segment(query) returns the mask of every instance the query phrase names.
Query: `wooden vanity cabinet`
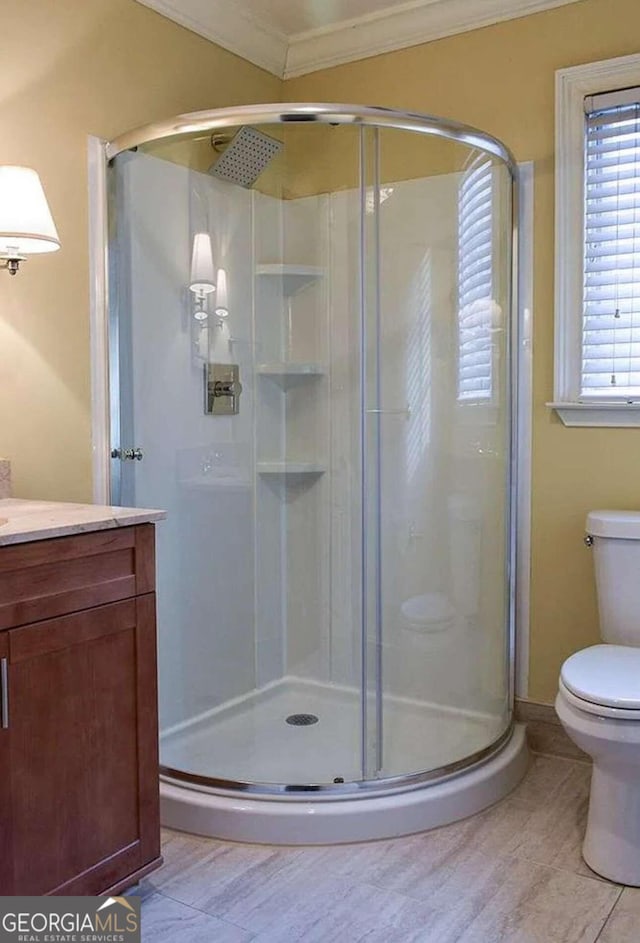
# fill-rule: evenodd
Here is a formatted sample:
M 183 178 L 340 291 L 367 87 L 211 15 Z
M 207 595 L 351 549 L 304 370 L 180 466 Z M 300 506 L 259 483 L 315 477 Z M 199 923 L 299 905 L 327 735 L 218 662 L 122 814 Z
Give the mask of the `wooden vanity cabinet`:
M 44 894 L 89 895 L 116 893 L 160 865 L 156 656 L 154 524 L 133 526 L 0 548 L 0 658 L 6 659 L 8 717 L 0 733 L 0 895 Z

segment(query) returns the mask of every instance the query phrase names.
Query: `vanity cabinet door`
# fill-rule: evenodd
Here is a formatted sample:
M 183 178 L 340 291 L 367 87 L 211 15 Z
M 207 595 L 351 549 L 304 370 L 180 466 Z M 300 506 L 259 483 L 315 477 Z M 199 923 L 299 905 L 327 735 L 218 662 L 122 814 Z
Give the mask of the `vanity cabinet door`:
M 10 730 L 7 725 L 10 719 L 10 706 L 8 698 L 8 676 L 7 672 L 9 651 L 8 633 L 0 633 L 0 699 L 2 703 L 0 710 L 0 895 L 9 896 L 14 895 L 13 884 L 12 818 L 11 810 L 10 767 L 10 748 L 9 744 Z
M 155 627 L 155 596 L 151 593 L 11 630 L 9 635 L 10 769 L 15 894 L 93 895 L 107 891 L 159 858 L 159 823 Z

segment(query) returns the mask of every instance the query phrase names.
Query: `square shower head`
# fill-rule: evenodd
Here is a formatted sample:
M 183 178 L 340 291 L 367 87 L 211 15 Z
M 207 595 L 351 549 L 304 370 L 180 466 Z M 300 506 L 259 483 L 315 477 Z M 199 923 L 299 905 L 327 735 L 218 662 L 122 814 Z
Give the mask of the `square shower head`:
M 249 126 L 243 126 L 236 133 L 219 157 L 209 169 L 209 173 L 220 178 L 247 188 L 251 187 L 262 173 L 273 158 L 282 150 L 283 143 Z

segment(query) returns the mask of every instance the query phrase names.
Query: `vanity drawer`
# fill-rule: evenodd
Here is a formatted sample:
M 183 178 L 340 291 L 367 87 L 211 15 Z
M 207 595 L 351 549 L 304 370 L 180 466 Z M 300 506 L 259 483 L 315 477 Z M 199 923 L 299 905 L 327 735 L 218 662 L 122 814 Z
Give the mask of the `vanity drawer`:
M 151 523 L 40 541 L 0 548 L 0 630 L 63 615 L 154 591 L 155 576 L 154 527 Z

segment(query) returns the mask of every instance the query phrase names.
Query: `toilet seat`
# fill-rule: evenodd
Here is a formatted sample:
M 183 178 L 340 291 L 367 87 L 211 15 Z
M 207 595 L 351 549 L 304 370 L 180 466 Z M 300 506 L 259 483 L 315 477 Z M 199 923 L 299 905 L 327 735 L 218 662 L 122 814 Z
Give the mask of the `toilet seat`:
M 640 720 L 640 648 L 608 644 L 599 644 L 580 651 L 569 657 L 563 664 L 560 679 L 560 688 L 570 702 L 579 709 L 602 716 Z
M 629 721 L 637 723 L 640 729 L 640 709 L 632 709 L 616 708 L 599 704 L 579 697 L 569 690 L 560 678 L 558 696 L 582 714 L 589 714 L 601 720 L 606 720 Z

